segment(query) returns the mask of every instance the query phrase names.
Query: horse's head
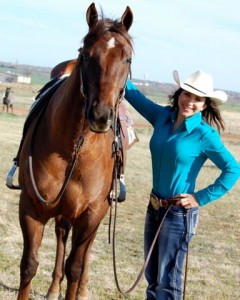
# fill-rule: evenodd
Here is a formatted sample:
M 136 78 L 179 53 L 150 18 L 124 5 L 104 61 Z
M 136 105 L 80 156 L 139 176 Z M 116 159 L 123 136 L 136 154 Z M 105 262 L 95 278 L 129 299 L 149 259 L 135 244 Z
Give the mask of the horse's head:
M 83 46 L 80 50 L 79 60 L 81 85 L 82 92 L 86 100 L 86 116 L 89 121 L 91 130 L 98 133 L 107 132 L 111 125 L 114 117 L 115 109 L 123 95 L 127 78 L 130 71 L 130 66 L 132 54 L 132 44 L 128 31 L 132 23 L 133 15 L 129 7 L 127 7 L 119 22 L 103 18 L 99 20 L 97 11 L 93 2 L 88 9 L 86 15 L 89 31 L 83 40 Z

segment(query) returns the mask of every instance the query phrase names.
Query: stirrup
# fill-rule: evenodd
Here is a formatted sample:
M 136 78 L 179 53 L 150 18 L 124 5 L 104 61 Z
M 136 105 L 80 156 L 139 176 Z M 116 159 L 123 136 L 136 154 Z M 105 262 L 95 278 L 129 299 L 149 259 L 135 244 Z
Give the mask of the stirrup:
M 126 187 L 124 179 L 124 175 L 122 173 L 120 176 L 119 183 L 119 187 L 120 189 L 119 194 L 117 200 L 118 202 L 122 202 L 125 201 L 126 197 Z
M 20 186 L 15 186 L 13 183 L 13 179 L 14 173 L 15 173 L 18 166 L 17 167 L 17 163 L 15 160 L 14 163 L 12 167 L 7 176 L 6 181 L 6 185 L 9 189 L 18 190 L 16 189 L 21 189 Z
M 124 174 L 121 174 L 119 180 L 119 193 L 117 198 L 117 202 L 119 202 L 120 203 L 125 201 L 126 197 L 126 188 L 124 178 Z M 114 201 L 116 201 L 115 191 L 113 189 L 110 193 L 110 198 Z

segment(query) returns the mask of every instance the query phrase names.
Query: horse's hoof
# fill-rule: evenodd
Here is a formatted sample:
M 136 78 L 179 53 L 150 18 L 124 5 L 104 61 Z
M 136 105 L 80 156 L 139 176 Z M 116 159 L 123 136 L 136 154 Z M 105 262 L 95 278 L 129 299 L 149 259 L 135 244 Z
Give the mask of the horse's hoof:
M 48 294 L 45 298 L 45 299 L 50 300 L 59 300 L 63 299 L 61 295 L 61 292 L 60 294 L 58 293 L 52 293 Z

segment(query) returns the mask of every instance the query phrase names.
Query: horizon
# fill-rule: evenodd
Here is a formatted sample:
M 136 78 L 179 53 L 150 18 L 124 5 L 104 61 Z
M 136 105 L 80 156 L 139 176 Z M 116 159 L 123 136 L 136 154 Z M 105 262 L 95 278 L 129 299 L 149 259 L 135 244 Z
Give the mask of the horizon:
M 240 41 L 239 37 L 240 29 L 240 21 L 239 16 L 240 2 L 236 0 L 227 1 L 219 0 L 214 0 L 210 2 L 206 0 L 174 0 L 170 2 L 166 0 L 161 1 L 153 0 L 147 3 L 143 0 L 122 0 L 121 3 L 108 0 L 95 1 L 98 12 L 102 9 L 105 16 L 115 19 L 120 18 L 128 5 L 133 12 L 134 20 L 129 32 L 134 42 L 134 54 L 132 64 L 133 77 L 143 80 L 145 79 L 158 82 L 174 83 L 172 75 L 173 70 L 178 69 L 182 81 L 197 70 L 202 70 L 213 75 L 215 89 L 221 89 L 240 92 L 240 82 L 239 78 L 240 68 Z M 13 63 L 33 65 L 52 68 L 60 62 L 66 60 L 76 58 L 82 39 L 89 29 L 86 23 L 86 10 L 93 1 L 85 1 L 80 5 L 78 0 L 61 1 L 49 1 L 43 0 L 37 3 L 29 0 L 9 1 L 0 0 L 0 26 L 5 29 L 0 32 L 1 43 L 0 60 Z
M 26 67 L 41 68 L 49 69 L 49 75 L 51 71 L 55 66 L 51 67 L 47 66 L 36 65 L 28 64 L 21 64 L 3 61 L 0 60 L 0 64 L 9 64 L 13 66 L 15 65 L 22 66 L 22 69 L 25 65 Z M 147 79 L 141 79 L 133 76 L 130 80 L 132 81 L 135 80 L 142 82 L 151 82 L 159 84 L 176 86 L 177 87 L 176 83 L 174 82 L 161 82 L 153 80 Z M 226 92 L 235 93 L 239 94 L 239 98 L 240 96 L 240 92 L 238 91 L 233 90 L 221 89 L 224 90 Z M 25 74 L 19 73 L 11 73 L 14 74 L 23 75 Z M 50 82 L 50 77 L 49 80 Z

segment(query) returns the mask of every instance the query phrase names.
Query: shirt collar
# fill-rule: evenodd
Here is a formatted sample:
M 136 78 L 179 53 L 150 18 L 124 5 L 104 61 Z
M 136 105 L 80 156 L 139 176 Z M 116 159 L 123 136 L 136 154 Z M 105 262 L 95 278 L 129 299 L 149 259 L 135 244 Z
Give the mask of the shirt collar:
M 185 127 L 188 132 L 189 133 L 199 125 L 202 120 L 202 114 L 200 111 L 192 116 L 185 119 Z M 170 113 L 170 115 L 171 121 L 174 122 L 177 116 L 178 111 L 176 110 L 175 110 Z

